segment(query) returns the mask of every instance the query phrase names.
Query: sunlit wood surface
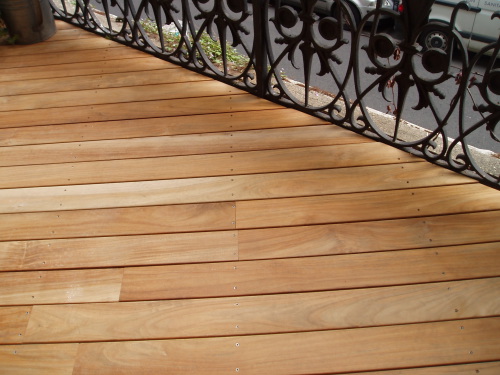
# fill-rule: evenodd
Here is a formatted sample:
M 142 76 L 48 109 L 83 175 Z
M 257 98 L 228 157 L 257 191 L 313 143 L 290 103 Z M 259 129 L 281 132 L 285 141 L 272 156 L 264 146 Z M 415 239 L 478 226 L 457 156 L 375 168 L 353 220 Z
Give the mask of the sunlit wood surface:
M 0 46 L 0 374 L 110 374 L 234 374 L 499 375 L 500 366 L 500 193 L 469 179 L 291 109 L 287 109 L 60 22 L 58 34 L 49 41 L 31 46 Z

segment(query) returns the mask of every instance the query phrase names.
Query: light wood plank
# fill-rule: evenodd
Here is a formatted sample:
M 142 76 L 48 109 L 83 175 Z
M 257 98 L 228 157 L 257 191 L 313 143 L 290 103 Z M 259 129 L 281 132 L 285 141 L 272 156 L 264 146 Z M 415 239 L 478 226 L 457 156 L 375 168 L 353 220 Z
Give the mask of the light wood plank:
M 17 165 L 26 165 L 90 161 L 143 158 L 247 151 L 258 150 L 266 150 L 357 143 L 362 142 L 358 135 L 343 131 L 337 131 L 335 125 L 311 126 L 279 129 L 252 130 L 237 132 L 210 133 L 114 140 L 110 140 L 10 147 L 0 148 L 0 165 L 4 166 Z
M 73 123 L 120 120 L 127 120 L 141 118 L 150 118 L 184 116 L 207 114 L 265 110 L 281 108 L 280 106 L 249 94 L 244 94 L 233 96 L 216 96 L 212 97 L 180 99 L 139 102 L 121 103 L 68 107 L 64 111 L 59 108 L 39 109 L 24 111 L 6 111 L 0 112 L 0 128 L 8 128 L 41 125 L 51 125 Z
M 38 213 L 6 214 L 0 215 L 0 240 L 5 241 L 67 238 L 79 238 L 141 234 L 155 234 L 181 232 L 221 230 L 235 229 L 235 212 L 234 203 L 223 203 L 196 204 L 188 205 L 158 206 L 75 211 L 42 212 Z
M 159 69 L 151 71 L 137 71 L 132 74 L 130 72 L 93 75 L 80 75 L 72 77 L 52 78 L 25 81 L 5 82 L 0 86 L 0 96 L 12 96 L 12 101 L 8 101 L 6 106 L 9 110 L 13 109 L 12 103 L 18 99 L 22 101 L 29 98 L 25 95 L 36 94 L 36 97 L 29 99 L 36 101 L 33 103 L 40 103 L 40 97 L 53 97 L 61 100 L 63 95 L 58 93 L 64 92 L 70 96 L 69 100 L 73 99 L 77 100 L 82 90 L 98 90 L 133 86 L 138 87 L 138 95 L 142 98 L 141 87 L 148 85 L 155 85 L 152 90 L 156 89 L 156 85 L 170 84 L 184 82 L 196 82 L 210 80 L 206 77 L 181 68 L 175 69 L 170 67 L 166 69 Z M 40 108 L 39 104 L 35 104 L 35 108 Z M 28 105 L 28 99 L 24 104 Z
M 133 138 L 218 132 L 277 128 L 298 127 L 312 125 L 328 125 L 325 122 L 309 115 L 284 108 L 277 108 L 270 110 L 196 115 L 164 118 L 135 119 L 130 120 L 73 124 L 38 126 L 33 127 L 0 129 L 0 146 L 28 145 L 50 143 L 115 139 Z M 335 136 L 348 131 L 338 128 L 335 132 Z M 361 140 L 365 137 L 357 136 Z
M 445 281 L 500 276 L 500 255 L 498 245 L 479 244 L 474 245 L 418 250 L 392 251 L 388 252 L 285 259 L 180 265 L 129 268 L 125 268 L 120 300 L 125 301 L 248 295 L 286 293 L 303 291 L 334 290 Z
M 25 337 L 25 342 L 68 342 L 133 340 L 225 336 L 292 332 L 403 324 L 444 320 L 494 316 L 500 314 L 500 300 L 498 294 L 500 278 L 468 281 L 343 291 L 233 298 L 122 303 L 43 306 L 34 306 Z
M 101 270 L 84 270 L 21 272 L 0 272 L 0 305 L 30 305 L 39 304 L 62 303 L 103 302 L 118 301 L 123 273 L 123 269 L 105 269 Z
M 17 56 L 0 56 L 0 69 L 5 69 L 29 67 L 42 67 L 63 64 L 69 64 L 94 61 L 95 62 L 118 59 L 132 59 L 141 58 L 147 56 L 144 52 L 122 46 L 118 44 L 114 44 L 107 48 L 103 48 L 91 50 L 73 51 L 53 53 L 47 56 L 35 54 L 31 55 L 24 55 L 22 59 Z
M 61 30 L 67 30 L 75 29 L 78 27 L 67 22 L 61 20 L 55 19 L 55 24 L 58 31 Z
M 403 189 L 417 187 L 472 183 L 471 179 L 441 168 L 433 168 L 423 162 L 403 164 L 291 172 L 264 174 L 211 177 L 119 183 L 35 188 L 8 189 L 0 191 L 0 213 L 53 211 L 59 209 L 54 207 L 54 202 L 58 202 L 62 210 L 97 209 L 103 208 L 196 203 L 203 203 L 234 200 L 270 199 L 290 197 L 337 194 L 389 189 Z M 359 185 L 359 176 L 363 176 L 365 184 Z
M 12 345 L 4 346 L 0 346 L 0 361 L 2 370 L 5 374 L 14 375 L 72 375 L 78 347 L 78 344 L 48 344 L 46 345 L 20 345 L 16 346 Z
M 476 374 L 487 375 L 498 375 L 500 372 L 500 362 L 486 362 L 482 363 L 476 363 L 460 365 L 451 365 L 447 366 L 431 367 L 408 369 L 401 370 L 379 371 L 366 373 L 366 372 L 361 373 L 337 374 L 340 375 L 472 375 Z
M 215 338 L 211 339 L 104 343 L 80 344 L 74 375 L 93 374 L 149 374 L 220 374 L 237 372 L 247 374 L 296 374 L 342 372 L 465 363 L 470 362 L 496 360 L 500 352 L 500 318 L 481 319 L 402 326 L 289 334 Z
M 77 106 L 87 106 L 114 103 L 141 102 L 145 101 L 200 97 L 222 95 L 239 95 L 245 93 L 233 87 L 217 81 L 211 80 L 202 80 L 204 81 L 133 86 L 110 88 L 103 88 L 88 90 L 81 90 L 62 92 L 55 92 L 50 95 L 45 93 L 37 94 L 9 96 L 0 97 L 0 111 L 12 111 L 35 110 L 51 108 L 63 108 Z M 189 71 L 186 76 L 196 80 L 201 77 Z
M 0 76 L 0 82 L 14 82 L 26 80 L 51 79 L 101 74 L 119 73 L 172 68 L 179 68 L 175 65 L 170 63 L 143 53 L 142 55 L 136 55 L 132 60 L 124 58 L 115 60 L 110 59 L 106 60 L 87 62 L 74 62 L 65 64 L 37 66 L 30 67 L 12 68 L 6 70 Z
M 238 214 L 237 229 L 251 228 L 304 225 L 361 221 L 379 220 L 432 215 L 457 214 L 469 212 L 500 209 L 500 193 L 496 190 L 476 183 L 467 185 L 435 187 L 428 188 L 349 194 L 300 198 L 289 198 L 260 201 L 247 201 L 237 202 L 237 210 Z M 494 226 L 492 223 L 489 229 L 493 230 Z
M 500 232 L 492 229 L 488 223 L 495 223 L 500 221 L 500 211 L 492 211 L 476 213 L 416 218 L 323 225 L 247 230 L 239 230 L 239 259 L 244 260 L 341 254 L 446 246 L 477 243 L 479 238 L 482 242 L 491 242 L 490 247 L 500 249 L 500 236 Z
M 47 42 L 58 42 L 67 40 L 71 40 L 89 38 L 96 38 L 96 35 L 92 33 L 82 29 L 74 27 L 60 28 L 60 26 L 56 24 L 57 31 L 52 37 L 47 40 Z
M 13 307 L 0 307 L 0 344 L 9 343 L 19 343 L 23 342 L 25 338 L 25 334 L 32 309 L 32 306 L 17 306 Z
M 326 168 L 355 167 L 362 165 L 374 165 L 390 163 L 421 162 L 418 158 L 391 147 L 386 149 L 375 143 L 363 143 L 365 144 L 325 146 L 231 153 L 196 155 L 106 161 L 28 166 L 0 167 L 0 188 L 12 188 L 80 184 L 155 180 L 258 173 L 264 173 Z M 364 155 L 368 152 L 381 150 L 368 159 Z
M 88 38 L 73 40 L 60 41 L 53 43 L 47 41 L 45 42 L 27 45 L 2 46 L 2 56 L 8 57 L 9 56 L 22 57 L 26 55 L 39 55 L 39 59 L 44 59 L 44 55 L 48 55 L 54 53 L 74 51 L 91 50 L 116 47 L 126 48 L 116 42 L 100 37 L 96 37 L 92 38 Z
M 220 231 L 216 232 L 206 232 L 137 236 L 84 238 L 80 239 L 0 242 L 0 270 L 38 270 L 87 268 L 169 264 L 226 261 L 238 259 L 237 234 L 233 231 Z

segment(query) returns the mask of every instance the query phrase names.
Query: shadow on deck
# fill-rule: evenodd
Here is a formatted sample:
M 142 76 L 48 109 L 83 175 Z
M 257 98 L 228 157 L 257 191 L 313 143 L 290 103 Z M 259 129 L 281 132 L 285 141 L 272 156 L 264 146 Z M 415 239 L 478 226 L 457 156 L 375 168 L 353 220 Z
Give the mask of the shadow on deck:
M 49 41 L 33 46 L 0 47 L 0 371 L 6 374 L 304 374 L 438 375 L 500 374 L 500 193 L 475 181 L 291 109 L 287 109 L 60 22 L 58 35 Z

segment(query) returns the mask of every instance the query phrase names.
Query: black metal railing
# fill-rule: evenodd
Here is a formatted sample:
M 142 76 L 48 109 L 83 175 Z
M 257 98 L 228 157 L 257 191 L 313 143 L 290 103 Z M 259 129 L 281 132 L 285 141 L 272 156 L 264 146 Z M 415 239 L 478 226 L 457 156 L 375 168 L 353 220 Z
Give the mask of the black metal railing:
M 500 47 L 500 41 L 489 44 L 473 56 L 468 52 L 466 41 L 454 26 L 457 17 L 469 8 L 465 2 L 458 4 L 451 14 L 449 23 L 429 22 L 429 13 L 435 0 L 404 0 L 402 13 L 397 11 L 395 1 L 377 0 L 377 6 L 365 14 L 347 0 L 274 0 L 51 0 L 56 17 L 164 59 L 238 87 L 259 96 L 312 114 L 354 131 L 403 149 L 440 165 L 473 177 L 496 188 L 500 188 L 500 145 L 497 127 L 500 116 L 500 70 L 497 63 Z M 442 43 L 434 49 L 435 40 Z

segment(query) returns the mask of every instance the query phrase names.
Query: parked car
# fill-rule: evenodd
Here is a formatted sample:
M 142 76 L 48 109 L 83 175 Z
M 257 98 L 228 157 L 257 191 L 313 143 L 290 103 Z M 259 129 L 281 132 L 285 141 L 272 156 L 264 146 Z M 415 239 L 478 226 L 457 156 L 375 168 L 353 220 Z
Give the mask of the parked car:
M 500 11 L 500 0 L 468 0 L 470 10 L 459 10 L 455 25 L 456 29 L 463 37 L 468 50 L 476 52 L 480 50 L 486 45 L 496 41 L 500 33 L 500 18 L 491 19 L 492 14 L 496 11 Z M 423 48 L 437 48 L 446 49 L 449 43 L 449 36 L 438 27 L 428 26 L 420 39 Z M 453 9 L 461 0 L 436 0 L 433 6 L 430 14 L 429 21 L 436 21 L 444 25 L 449 25 Z
M 347 0 L 346 2 L 350 8 L 353 14 L 355 23 L 358 24 L 365 15 L 376 8 L 377 0 Z M 315 10 L 318 14 L 325 15 L 330 15 L 332 11 L 332 8 L 336 0 L 318 0 L 316 4 Z M 396 10 L 400 0 L 383 0 L 383 7 Z M 281 0 L 281 4 L 285 5 L 289 5 L 297 7 L 301 5 L 301 0 Z

